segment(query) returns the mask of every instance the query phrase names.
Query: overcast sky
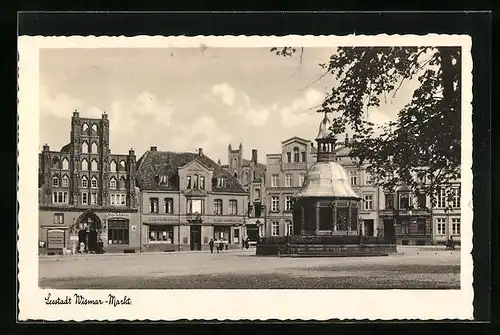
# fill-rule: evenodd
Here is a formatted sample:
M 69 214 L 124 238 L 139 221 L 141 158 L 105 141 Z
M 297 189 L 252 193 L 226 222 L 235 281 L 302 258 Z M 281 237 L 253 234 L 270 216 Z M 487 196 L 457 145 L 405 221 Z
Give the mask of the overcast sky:
M 230 142 L 235 149 L 242 142 L 245 158 L 250 158 L 252 148 L 258 149 L 260 162 L 265 163 L 265 154 L 281 152 L 281 141 L 294 136 L 313 139 L 322 116 L 309 109 L 320 104 L 325 96 L 325 89 L 334 84 L 330 75 L 311 85 L 323 73 L 318 64 L 327 61 L 336 48 L 305 48 L 301 66 L 297 57 L 285 59 L 270 52 L 268 48 L 167 48 L 159 49 L 40 49 L 40 147 L 47 142 L 54 151 L 69 143 L 71 115 L 78 108 L 81 117 L 99 118 L 105 110 L 110 120 L 110 147 L 112 153 L 127 153 L 130 148 L 134 148 L 138 157 L 152 146 L 165 151 L 194 151 L 201 146 L 205 153 L 214 160 L 221 159 L 222 163 L 227 163 L 227 147 Z M 402 87 L 396 96 L 376 110 L 370 109 L 369 118 L 376 123 L 387 122 L 410 100 L 415 84 L 409 83 Z

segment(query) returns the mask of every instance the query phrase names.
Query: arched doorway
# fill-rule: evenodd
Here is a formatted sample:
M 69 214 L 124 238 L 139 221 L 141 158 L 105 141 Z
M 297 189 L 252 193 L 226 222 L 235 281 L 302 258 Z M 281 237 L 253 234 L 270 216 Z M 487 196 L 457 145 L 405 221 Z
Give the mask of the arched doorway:
M 85 252 L 92 253 L 99 253 L 102 248 L 102 242 L 100 238 L 102 226 L 100 218 L 93 212 L 89 211 L 84 213 L 76 220 L 74 229 L 78 231 L 78 242 L 79 246 L 83 243 Z

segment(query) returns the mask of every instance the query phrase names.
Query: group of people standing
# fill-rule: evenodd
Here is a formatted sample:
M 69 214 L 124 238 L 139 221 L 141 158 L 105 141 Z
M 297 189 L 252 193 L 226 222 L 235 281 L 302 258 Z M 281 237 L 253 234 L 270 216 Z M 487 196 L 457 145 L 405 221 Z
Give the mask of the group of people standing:
M 216 247 L 216 249 L 217 253 L 218 253 L 224 250 L 228 250 L 228 243 L 220 242 L 216 245 L 216 244 L 212 238 L 209 242 L 209 244 L 210 252 L 213 253 L 215 245 Z M 249 241 L 248 237 L 246 238 L 242 238 L 242 249 L 248 249 L 249 247 Z

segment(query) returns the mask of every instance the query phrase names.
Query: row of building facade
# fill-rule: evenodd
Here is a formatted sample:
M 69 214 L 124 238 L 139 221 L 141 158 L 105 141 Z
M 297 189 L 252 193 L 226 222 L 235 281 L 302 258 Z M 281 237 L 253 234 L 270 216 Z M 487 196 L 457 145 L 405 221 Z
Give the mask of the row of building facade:
M 107 252 L 198 250 L 208 248 L 209 241 L 226 244 L 231 248 L 240 247 L 244 238 L 256 243 L 260 237 L 292 235 L 293 231 L 292 212 L 293 196 L 301 187 L 308 169 L 316 160 L 316 149 L 311 141 L 296 137 L 283 141 L 281 153 L 266 155 L 266 164 L 259 163 L 257 150 L 252 150 L 251 160 L 243 159 L 243 145 L 235 149 L 228 145 L 228 165 L 222 165 L 206 156 L 201 148 L 197 153 L 162 151 L 155 146 L 138 158 L 132 149 L 126 154 L 111 154 L 109 147 L 110 126 L 106 113 L 99 119 L 84 118 L 74 111 L 71 121 L 70 142 L 58 151 L 52 151 L 46 144 L 39 156 L 39 227 L 40 245 L 49 250 L 75 247 L 83 241 L 90 251 L 101 244 Z M 347 142 L 336 147 L 336 159 L 348 171 L 351 185 L 362 200 L 360 212 L 360 225 L 364 234 L 392 237 L 398 244 L 431 244 L 442 243 L 450 236 L 460 239 L 460 183 L 451 186 L 456 190 L 456 197 L 450 206 L 445 196 L 438 198 L 437 206 L 431 206 L 429 196 L 416 197 L 407 189 L 401 188 L 392 194 L 386 194 L 376 186 L 366 172 L 350 159 Z

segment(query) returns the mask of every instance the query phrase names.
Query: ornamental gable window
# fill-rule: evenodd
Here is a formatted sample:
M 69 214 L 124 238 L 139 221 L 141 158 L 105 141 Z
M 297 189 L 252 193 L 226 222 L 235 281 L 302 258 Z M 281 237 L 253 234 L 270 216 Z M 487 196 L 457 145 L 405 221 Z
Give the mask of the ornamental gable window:
M 52 179 L 52 187 L 59 187 L 59 178 L 56 176 L 55 175 Z
M 63 158 L 62 163 L 62 169 L 67 170 L 69 169 L 69 164 L 68 159 L 64 158 Z
M 113 190 L 116 189 L 116 180 L 115 178 L 111 178 L 110 181 L 109 185 L 111 190 L 112 188 Z
M 92 176 L 91 183 L 91 188 L 97 188 L 98 186 L 98 182 L 97 178 L 93 177 Z
M 87 153 L 89 152 L 89 148 L 87 142 L 84 141 L 82 144 L 82 145 L 81 149 L 82 153 Z
M 88 169 L 88 163 L 86 159 L 83 159 L 81 163 L 81 168 L 83 171 L 87 171 Z
M 88 178 L 85 176 L 83 176 L 81 180 L 81 185 L 83 188 L 87 188 L 88 186 Z
M 96 142 L 93 142 L 92 145 L 92 153 L 98 153 L 98 146 Z
M 98 171 L 98 165 L 97 160 L 93 159 L 91 163 L 91 170 L 94 171 Z
M 62 181 L 62 187 L 68 187 L 69 185 L 69 180 L 68 176 L 64 175 L 66 176 L 63 176 Z
M 110 163 L 110 171 L 112 172 L 116 172 L 117 165 L 115 161 L 113 159 Z

